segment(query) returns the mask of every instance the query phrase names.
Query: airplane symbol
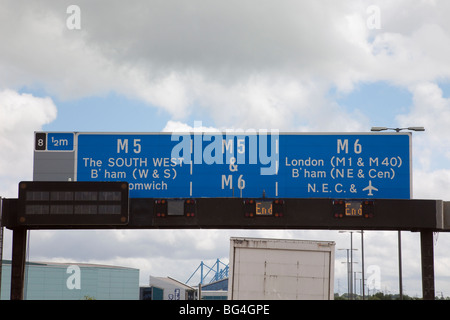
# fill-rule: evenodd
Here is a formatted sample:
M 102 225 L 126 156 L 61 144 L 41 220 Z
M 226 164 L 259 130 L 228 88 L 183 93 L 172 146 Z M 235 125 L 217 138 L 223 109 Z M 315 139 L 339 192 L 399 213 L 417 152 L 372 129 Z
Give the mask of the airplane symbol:
M 378 189 L 372 186 L 372 183 L 370 179 L 369 181 L 369 186 L 368 186 L 362 190 L 364 191 L 369 190 L 369 191 L 368 195 L 371 196 L 373 196 L 372 190 L 377 191 L 378 191 Z

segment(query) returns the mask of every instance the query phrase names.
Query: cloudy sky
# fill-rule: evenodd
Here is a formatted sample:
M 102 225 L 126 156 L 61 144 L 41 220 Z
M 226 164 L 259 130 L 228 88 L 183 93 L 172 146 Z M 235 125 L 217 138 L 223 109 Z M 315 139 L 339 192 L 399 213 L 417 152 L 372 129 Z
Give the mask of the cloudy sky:
M 18 181 L 32 179 L 33 131 L 61 131 L 158 132 L 193 127 L 195 121 L 202 121 L 203 126 L 222 129 L 231 128 L 275 129 L 292 132 L 368 132 L 372 126 L 402 127 L 423 125 L 427 131 L 413 134 L 413 193 L 415 198 L 450 200 L 450 19 L 450 2 L 446 0 L 369 0 L 365 1 L 295 0 L 201 1 L 197 0 L 67 1 L 49 1 L 0 0 L 0 181 L 0 196 L 16 198 Z M 140 268 L 142 285 L 147 283 L 149 275 L 173 277 L 185 281 L 201 261 L 228 260 L 229 236 L 253 236 L 337 241 L 336 248 L 349 248 L 349 235 L 331 231 L 149 230 L 123 231 L 32 231 L 30 238 L 29 260 L 105 263 Z M 398 292 L 397 232 L 365 232 L 365 264 L 380 267 L 382 291 Z M 402 232 L 404 294 L 421 295 L 419 234 Z M 435 240 L 436 292 L 450 297 L 449 235 L 440 233 Z M 346 292 L 345 250 L 336 252 L 336 291 Z M 10 258 L 11 233 L 5 232 L 4 258 Z M 360 248 L 360 236 L 354 235 L 354 247 Z

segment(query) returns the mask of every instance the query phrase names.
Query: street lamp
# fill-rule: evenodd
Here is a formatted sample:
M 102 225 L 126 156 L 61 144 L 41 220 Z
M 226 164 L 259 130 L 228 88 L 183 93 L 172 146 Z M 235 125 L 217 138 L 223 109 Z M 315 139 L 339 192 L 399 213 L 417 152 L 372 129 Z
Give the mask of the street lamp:
M 402 280 L 402 264 L 401 243 L 401 232 L 402 231 L 398 230 L 398 246 L 399 266 L 399 293 L 401 301 L 403 299 Z M 372 126 L 371 131 L 376 131 L 376 132 L 388 130 L 393 130 L 397 132 L 399 132 L 403 130 L 416 131 L 425 131 L 425 127 L 414 127 L 398 128 L 378 127 L 373 127 Z
M 352 249 L 345 248 L 347 249 L 337 249 L 340 250 L 346 250 L 347 252 L 347 261 L 341 263 L 346 263 L 347 265 L 347 298 L 352 301 L 353 293 L 352 274 L 353 270 L 352 267 L 353 263 L 357 263 L 355 262 L 353 262 L 353 254 L 350 261 L 349 256 L 349 251 L 358 250 L 355 248 L 350 248 Z
M 418 131 L 425 131 L 425 128 L 423 127 L 413 127 L 401 128 L 397 128 L 379 127 L 373 127 L 372 126 L 371 131 L 380 131 L 393 130 L 397 132 L 399 132 L 403 130 Z
M 352 277 L 353 271 L 353 250 L 357 250 L 358 249 L 353 249 L 353 232 L 358 232 L 356 231 L 339 231 L 339 233 L 350 233 L 350 274 L 349 284 L 350 288 L 350 295 L 352 296 L 351 300 L 353 297 L 353 281 Z M 348 255 L 348 250 L 347 253 Z

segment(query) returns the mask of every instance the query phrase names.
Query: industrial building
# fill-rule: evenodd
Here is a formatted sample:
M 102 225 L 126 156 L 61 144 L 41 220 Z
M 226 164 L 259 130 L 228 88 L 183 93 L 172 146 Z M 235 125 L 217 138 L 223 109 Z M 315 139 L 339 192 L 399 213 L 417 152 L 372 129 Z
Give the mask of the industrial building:
M 203 285 L 200 287 L 193 287 L 185 284 L 170 277 L 158 277 L 150 276 L 149 286 L 141 287 L 140 290 L 140 300 L 227 300 L 228 280 L 227 278 L 211 283 Z
M 201 297 L 201 300 L 227 300 L 228 298 L 228 278 L 225 278 L 220 280 L 203 285 L 202 285 L 200 293 Z
M 150 276 L 150 287 L 155 288 L 159 288 L 162 292 L 162 300 L 197 300 L 197 292 L 196 288 L 187 285 L 170 277 L 158 277 Z
M 46 262 L 26 262 L 25 279 L 24 300 L 81 300 L 85 299 L 106 300 L 139 300 L 139 270 L 132 268 L 114 266 L 78 263 L 75 264 Z M 11 272 L 11 261 L 4 260 L 2 265 L 1 300 L 10 300 Z

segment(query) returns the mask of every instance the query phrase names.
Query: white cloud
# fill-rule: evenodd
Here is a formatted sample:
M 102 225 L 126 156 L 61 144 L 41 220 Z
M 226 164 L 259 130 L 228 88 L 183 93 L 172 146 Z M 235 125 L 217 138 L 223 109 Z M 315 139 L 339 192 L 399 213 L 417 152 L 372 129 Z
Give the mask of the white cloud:
M 323 95 L 331 85 L 347 91 L 359 80 L 369 78 L 373 61 L 367 41 L 366 9 L 363 5 L 345 4 L 328 1 L 321 3 L 310 1 L 290 1 L 250 3 L 244 5 L 240 2 L 170 2 L 149 2 L 131 1 L 124 5 L 114 1 L 104 5 L 79 2 L 82 18 L 81 30 L 73 31 L 67 29 L 65 21 L 68 17 L 64 6 L 55 6 L 52 2 L 41 1 L 39 6 L 13 2 L 5 2 L 0 36 L 6 40 L 5 48 L 0 55 L 0 68 L 8 85 L 41 85 L 57 96 L 68 98 L 104 93 L 111 90 L 142 99 L 169 112 L 174 118 L 180 120 L 189 115 L 193 106 L 199 105 L 217 121 L 224 121 L 227 126 L 238 118 L 238 125 L 254 127 L 262 122 L 261 126 L 282 127 L 286 119 L 294 117 L 303 126 L 312 122 L 315 127 L 322 118 L 304 115 L 338 113 L 335 106 L 308 98 Z M 372 68 L 384 70 L 383 59 Z M 31 52 L 17 56 L 16 52 Z
M 432 81 L 450 77 L 450 64 L 446 58 L 450 53 L 450 34 L 437 24 L 421 25 L 413 34 L 409 35 L 385 32 L 377 35 L 372 45 L 373 54 L 373 64 L 372 77 L 391 82 L 398 85 L 407 86 L 415 85 L 421 82 Z
M 187 133 L 192 132 L 216 132 L 219 130 L 215 128 L 203 126 L 203 125 L 202 121 L 194 121 L 194 126 L 191 126 L 188 124 L 178 121 L 169 120 L 166 124 L 162 131 L 165 132 L 183 132 Z
M 357 130 L 368 128 L 367 121 L 359 111 L 347 110 L 323 98 L 332 86 L 347 94 L 361 81 L 386 81 L 406 86 L 416 85 L 420 81 L 432 81 L 450 76 L 449 20 L 442 14 L 449 7 L 445 1 L 369 1 L 363 2 L 269 1 L 242 3 L 238 1 L 213 1 L 206 3 L 200 1 L 144 2 L 135 0 L 124 4 L 115 0 L 103 5 L 84 0 L 78 3 L 81 10 L 81 30 L 69 30 L 66 26 L 68 2 L 57 5 L 47 0 L 31 4 L 18 1 L 6 1 L 1 5 L 0 34 L 4 44 L 0 57 L 1 86 L 16 88 L 24 85 L 42 87 L 55 96 L 66 99 L 105 94 L 110 91 L 140 99 L 169 113 L 175 121 L 185 121 L 191 116 L 206 116 L 214 120 L 217 127 L 274 128 L 282 130 Z M 369 5 L 380 7 L 381 29 L 371 30 L 367 26 Z
M 403 126 L 415 125 L 424 126 L 426 131 L 422 133 L 417 133 L 413 134 L 413 147 L 415 163 L 414 178 L 413 182 L 414 186 L 414 196 L 421 198 L 431 198 L 449 200 L 448 191 L 450 188 L 450 171 L 447 164 L 450 157 L 450 129 L 449 125 L 450 121 L 450 99 L 444 98 L 442 90 L 435 83 L 422 83 L 415 86 L 411 89 L 413 93 L 413 105 L 409 113 L 398 117 L 399 123 Z
M 450 201 L 449 191 L 450 189 L 450 169 L 442 169 L 440 170 L 416 170 L 414 173 L 414 179 L 413 183 L 414 187 L 414 198 L 423 199 L 440 199 L 446 201 Z
M 415 126 L 421 126 L 425 127 L 426 132 L 421 132 L 413 133 L 413 148 L 414 170 L 413 174 L 414 198 L 432 198 L 437 199 L 450 200 L 448 193 L 450 189 L 450 169 L 448 169 L 448 161 L 450 158 L 450 99 L 443 97 L 443 93 L 441 88 L 437 84 L 429 82 L 422 82 L 410 87 L 413 97 L 413 104 L 408 113 L 398 116 L 398 121 L 401 127 Z
M 411 91 L 413 94 L 413 106 L 408 114 L 399 116 L 399 120 L 400 124 L 405 125 L 408 123 L 417 123 L 425 127 L 426 131 L 427 145 L 431 148 L 444 151 L 444 153 L 448 152 L 450 145 L 450 98 L 443 98 L 443 93 L 441 89 L 436 83 L 424 82 L 411 87 Z
M 51 98 L 43 98 L 35 97 L 29 94 L 20 94 L 11 90 L 0 91 L 0 150 L 2 150 L 2 157 L 0 157 L 0 178 L 3 182 L 0 188 L 0 195 L 12 197 L 17 197 L 17 185 L 20 180 L 32 180 L 32 170 L 34 143 L 34 136 L 32 132 L 42 130 L 42 126 L 52 121 L 56 118 L 57 110 Z

